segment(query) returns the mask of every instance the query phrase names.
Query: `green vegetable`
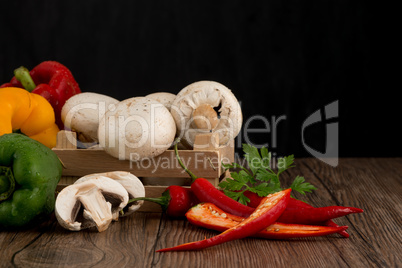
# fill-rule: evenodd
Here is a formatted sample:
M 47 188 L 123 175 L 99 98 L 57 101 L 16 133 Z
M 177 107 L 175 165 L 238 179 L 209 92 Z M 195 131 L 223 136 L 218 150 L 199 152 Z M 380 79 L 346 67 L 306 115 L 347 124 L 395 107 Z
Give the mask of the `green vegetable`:
M 0 135 L 0 230 L 4 228 L 25 226 L 29 224 L 40 220 L 53 211 L 55 203 L 55 190 L 61 176 L 62 166 L 60 161 L 57 156 L 52 150 L 40 143 L 24 135 L 15 133 Z
M 226 180 L 220 183 L 219 187 L 223 190 L 226 195 L 239 202 L 246 205 L 251 200 L 243 194 L 248 191 L 258 194 L 260 197 L 283 190 L 279 177 L 284 171 L 294 166 L 294 156 L 292 155 L 278 159 L 276 173 L 272 167 L 271 154 L 267 148 L 263 147 L 259 150 L 255 147 L 247 144 L 243 144 L 244 157 L 247 163 L 248 168 L 245 167 L 237 163 L 227 164 L 222 164 L 225 169 L 241 169 L 237 172 L 232 172 L 230 173 L 233 180 Z M 297 176 L 289 187 L 294 191 L 304 194 L 317 189 L 313 185 L 305 181 L 304 177 Z

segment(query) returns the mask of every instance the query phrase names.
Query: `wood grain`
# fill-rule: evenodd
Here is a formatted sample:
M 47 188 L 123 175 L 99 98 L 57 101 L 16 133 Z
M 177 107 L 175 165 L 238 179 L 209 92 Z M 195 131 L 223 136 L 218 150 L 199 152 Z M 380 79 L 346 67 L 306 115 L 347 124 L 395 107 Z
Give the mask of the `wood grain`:
M 57 143 L 56 147 L 52 149 L 57 155 L 63 164 L 63 176 L 68 178 L 75 177 L 79 177 L 94 173 L 98 173 L 114 171 L 127 171 L 132 173 L 139 177 L 147 178 L 151 177 L 160 178 L 164 178 L 165 185 L 173 185 L 169 182 L 169 178 L 188 178 L 188 175 L 178 163 L 174 150 L 170 149 L 153 158 L 141 159 L 129 158 L 131 159 L 121 160 L 110 155 L 100 148 L 96 147 L 85 149 L 77 149 L 77 133 L 63 130 L 57 134 Z M 221 163 L 230 163 L 234 161 L 234 141 L 232 140 L 225 145 L 219 146 L 219 135 L 216 133 L 204 133 L 196 136 L 194 147 L 192 150 L 180 150 L 180 157 L 185 165 L 198 176 L 205 178 L 218 187 L 219 179 L 223 171 Z
M 64 164 L 63 176 L 82 176 L 93 173 L 99 173 L 114 170 L 129 171 L 135 174 L 139 177 L 188 177 L 188 174 L 183 171 L 176 159 L 174 151 L 170 150 L 166 151 L 159 156 L 152 159 L 144 159 L 140 161 L 119 160 L 111 156 L 102 150 L 96 149 L 62 149 L 64 150 L 53 149 Z M 219 151 L 204 151 L 180 150 L 180 156 L 189 169 L 199 172 L 202 177 L 212 178 L 220 175 L 221 173 L 219 158 Z
M 364 208 L 364 213 L 351 215 L 333 220 L 339 225 L 349 225 L 350 238 L 344 238 L 337 234 L 324 237 L 306 238 L 287 240 L 244 239 L 230 242 L 197 252 L 182 252 L 156 253 L 154 250 L 203 239 L 217 234 L 217 232 L 197 227 L 182 219 L 172 219 L 161 213 L 138 212 L 131 216 L 122 218 L 117 222 L 113 222 L 105 232 L 99 233 L 95 230 L 85 230 L 78 232 L 71 232 L 61 228 L 54 216 L 40 225 L 17 231 L 0 231 L 0 267 L 166 267 L 401 267 L 402 262 L 401 247 L 402 238 L 401 221 L 402 209 L 401 190 L 402 158 L 362 158 L 340 159 L 338 167 L 332 167 L 316 159 L 307 158 L 295 161 L 297 166 L 282 174 L 283 187 L 291 183 L 296 175 L 304 176 L 306 180 L 315 185 L 319 190 L 305 196 L 295 195 L 315 206 L 344 205 Z

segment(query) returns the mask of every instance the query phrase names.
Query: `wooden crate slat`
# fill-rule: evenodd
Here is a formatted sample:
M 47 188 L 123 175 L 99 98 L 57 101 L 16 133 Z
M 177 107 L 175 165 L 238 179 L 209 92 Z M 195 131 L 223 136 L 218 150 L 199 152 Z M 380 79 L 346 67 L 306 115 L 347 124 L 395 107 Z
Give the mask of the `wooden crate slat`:
M 58 156 L 63 163 L 64 167 L 62 175 L 66 178 L 79 177 L 94 173 L 100 173 L 114 171 L 128 171 L 141 178 L 157 178 L 169 180 L 169 178 L 189 178 L 188 174 L 180 167 L 175 155 L 174 150 L 168 150 L 156 157 L 139 161 L 121 160 L 111 156 L 101 149 L 76 149 L 76 133 L 63 130 L 58 133 L 57 145 L 53 150 Z M 226 163 L 234 161 L 234 141 L 232 141 L 226 146 L 218 146 L 219 142 L 219 137 L 217 133 L 206 133 L 197 135 L 196 139 L 196 143 L 193 150 L 179 150 L 180 156 L 184 163 L 196 176 L 206 178 L 217 187 L 219 179 L 223 171 L 221 163 L 222 161 Z M 59 185 L 66 185 L 70 184 L 64 180 Z
M 70 149 L 53 149 L 63 163 L 64 167 L 63 172 L 63 176 L 82 176 L 93 173 L 98 173 L 118 170 L 131 172 L 138 177 L 188 177 L 188 175 L 179 165 L 175 157 L 174 151 L 170 150 L 166 151 L 159 156 L 152 159 L 144 160 L 137 162 L 126 160 L 119 160 L 109 155 L 102 150 Z M 182 150 L 179 155 L 188 168 L 199 176 L 208 178 L 219 177 L 222 173 L 220 161 L 220 155 L 219 151 L 202 151 Z

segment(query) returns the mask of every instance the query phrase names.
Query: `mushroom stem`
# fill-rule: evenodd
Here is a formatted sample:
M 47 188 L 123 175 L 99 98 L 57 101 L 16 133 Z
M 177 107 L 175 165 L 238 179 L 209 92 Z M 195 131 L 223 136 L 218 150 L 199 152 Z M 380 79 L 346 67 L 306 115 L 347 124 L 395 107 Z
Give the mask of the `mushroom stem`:
M 174 148 L 176 157 L 180 165 L 190 176 L 192 180 L 193 183 L 198 177 L 189 170 L 184 164 L 180 158 L 178 152 L 178 143 L 180 142 L 180 138 L 178 138 L 175 140 L 175 144 Z
M 144 186 L 140 180 L 134 175 L 129 172 L 121 171 L 113 171 L 111 172 L 89 174 L 77 180 L 74 184 L 79 184 L 92 179 L 99 176 L 104 176 L 113 180 L 117 182 L 123 186 L 128 193 L 129 198 L 145 197 L 145 190 Z M 116 210 L 113 213 L 113 220 L 118 220 L 118 216 L 127 216 L 138 210 L 144 202 L 139 200 L 136 202 L 131 202 L 131 204 L 127 204 L 125 208 L 124 207 L 124 212 Z
M 80 201 L 83 205 L 85 209 L 84 210 L 84 218 L 85 218 L 94 222 L 99 232 L 101 232 L 107 229 L 112 220 L 111 203 L 106 201 L 104 197 L 99 190 L 95 187 L 86 190 L 82 191 L 81 190 L 77 196 Z
M 219 122 L 218 114 L 217 113 L 211 105 L 205 103 L 203 104 L 202 104 L 194 110 L 192 115 L 193 121 L 193 126 L 198 129 L 211 130 L 216 128 Z

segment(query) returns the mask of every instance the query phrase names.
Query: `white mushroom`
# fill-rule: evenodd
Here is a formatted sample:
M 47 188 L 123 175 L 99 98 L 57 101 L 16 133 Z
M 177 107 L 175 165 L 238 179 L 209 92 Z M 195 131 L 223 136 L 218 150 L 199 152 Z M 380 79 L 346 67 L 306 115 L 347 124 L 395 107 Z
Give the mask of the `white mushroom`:
M 176 95 L 172 93 L 166 92 L 157 92 L 144 96 L 153 99 L 161 103 L 170 111 L 171 106 L 176 97 Z
M 101 94 L 90 92 L 84 92 L 75 95 L 68 99 L 64 105 L 61 112 L 61 117 L 65 127 L 77 132 L 77 139 L 80 141 L 85 143 L 98 142 L 98 133 L 97 135 L 99 121 L 104 115 L 107 110 L 112 109 L 119 101 L 111 97 Z
M 218 82 L 210 81 L 200 81 L 191 84 L 181 90 L 177 95 L 171 107 L 171 113 L 177 125 L 177 132 L 185 143 L 192 147 L 194 144 L 195 135 L 199 133 L 214 132 L 219 133 L 219 139 L 220 145 L 225 145 L 237 136 L 241 128 L 242 122 L 242 113 L 240 105 L 233 93 L 226 87 Z
M 119 102 L 114 111 L 107 111 L 105 115 L 99 123 L 98 135 L 100 146 L 109 154 L 122 160 L 138 161 L 145 158 L 151 158 L 159 155 L 165 151 L 170 147 L 174 140 L 176 132 L 176 126 L 173 118 L 168 109 L 162 104 L 149 98 L 143 97 L 135 97 Z
M 130 199 L 141 197 L 145 197 L 145 189 L 143 184 L 136 176 L 129 172 L 121 171 L 114 171 L 112 172 L 100 173 L 94 174 L 90 174 L 80 178 L 74 183 L 76 184 L 84 182 L 89 180 L 95 177 L 101 176 L 109 178 L 114 180 L 122 185 L 128 193 Z M 138 210 L 142 206 L 145 201 L 141 200 L 128 205 L 128 207 L 124 208 L 124 214 L 120 214 L 117 210 L 113 216 L 113 220 L 117 220 L 119 216 L 127 216 Z
M 58 194 L 55 205 L 55 214 L 57 219 L 61 226 L 69 230 L 76 231 L 95 226 L 101 232 L 107 229 L 113 218 L 113 214 L 121 210 L 127 205 L 128 199 L 128 193 L 121 184 L 109 178 L 102 176 L 98 176 L 78 184 L 73 184 L 66 187 Z

